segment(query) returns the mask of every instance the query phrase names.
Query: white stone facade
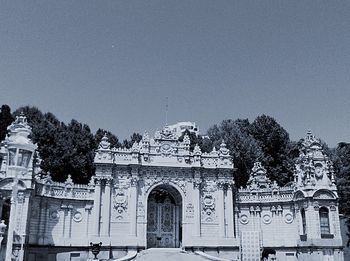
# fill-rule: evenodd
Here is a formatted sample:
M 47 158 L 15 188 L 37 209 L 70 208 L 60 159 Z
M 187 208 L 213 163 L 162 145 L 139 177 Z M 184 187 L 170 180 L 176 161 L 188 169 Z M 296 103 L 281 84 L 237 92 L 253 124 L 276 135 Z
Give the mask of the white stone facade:
M 88 185 L 75 185 L 69 177 L 65 183 L 53 182 L 48 175 L 44 180 L 35 176 L 39 170 L 32 164 L 36 146 L 29 140 L 30 129 L 24 116 L 20 116 L 9 128 L 9 137 L 3 142 L 0 153 L 2 159 L 0 173 L 1 211 L 10 215 L 2 215 L 7 227 L 1 250 L 0 260 L 26 260 L 30 261 L 85 260 L 92 257 L 89 248 L 90 242 L 102 242 L 102 250 L 98 257 L 113 260 L 135 250 L 139 251 L 154 247 L 181 247 L 189 251 L 199 250 L 211 255 L 234 260 L 260 260 L 260 250 L 265 247 L 275 248 L 278 260 L 326 260 L 343 261 L 342 242 L 340 231 L 336 189 L 331 162 L 322 151 L 319 141 L 309 133 L 305 139 L 303 149 L 296 165 L 295 180 L 289 186 L 281 187 L 266 178 L 266 171 L 259 162 L 254 165 L 247 188 L 237 189 L 234 184 L 234 168 L 226 145 L 222 143 L 219 150 L 203 154 L 197 145 L 191 153 L 189 136 L 180 143 L 177 136 L 166 127 L 152 138 L 145 132 L 141 142 L 128 149 L 111 148 L 107 138 L 103 137 L 95 156 L 96 173 Z

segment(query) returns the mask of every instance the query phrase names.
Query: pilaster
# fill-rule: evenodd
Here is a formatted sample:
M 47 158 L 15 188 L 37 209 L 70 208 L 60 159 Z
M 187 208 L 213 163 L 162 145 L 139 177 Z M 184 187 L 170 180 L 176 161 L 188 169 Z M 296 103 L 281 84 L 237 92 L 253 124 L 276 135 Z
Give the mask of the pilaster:
M 193 185 L 193 194 L 194 214 L 194 226 L 193 235 L 196 237 L 200 237 L 201 235 L 201 210 L 200 193 L 202 182 L 200 177 L 200 173 L 199 171 L 195 171 Z
M 111 178 L 106 178 L 105 180 L 103 198 L 103 210 L 102 221 L 101 236 L 108 237 L 109 235 L 110 226 L 111 204 L 111 183 L 113 183 L 113 179 Z
M 219 237 L 225 237 L 225 216 L 224 197 L 224 183 L 220 182 L 217 183 L 218 193 L 218 213 L 219 231 Z
M 95 178 L 95 187 L 94 198 L 93 215 L 94 217 L 93 222 L 94 220 L 93 229 L 93 235 L 97 237 L 99 236 L 100 224 L 100 214 L 101 208 L 100 210 L 101 204 L 101 179 L 97 178 Z
M 227 224 L 227 237 L 234 237 L 234 218 L 233 207 L 234 209 L 233 200 L 233 195 L 232 191 L 233 187 L 233 183 L 229 183 L 227 186 L 226 202 Z
M 134 173 L 130 181 L 130 216 L 131 220 L 130 225 L 130 232 L 131 236 L 137 236 L 137 190 L 138 178 L 136 173 Z

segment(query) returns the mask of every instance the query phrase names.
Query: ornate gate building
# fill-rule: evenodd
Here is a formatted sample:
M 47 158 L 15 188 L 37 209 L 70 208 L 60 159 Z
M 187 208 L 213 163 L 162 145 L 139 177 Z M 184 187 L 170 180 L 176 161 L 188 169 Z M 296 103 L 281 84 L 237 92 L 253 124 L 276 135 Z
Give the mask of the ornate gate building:
M 1 250 L 0 261 L 13 259 L 30 261 L 83 260 L 89 259 L 89 242 L 102 242 L 102 251 L 99 257 L 112 260 L 125 255 L 131 251 L 141 251 L 148 248 L 182 248 L 189 251 L 200 251 L 210 255 L 233 260 L 259 260 L 261 248 L 270 247 L 276 249 L 278 260 L 327 260 L 342 261 L 343 257 L 336 189 L 331 162 L 323 152 L 320 142 L 309 132 L 306 137 L 296 165 L 295 179 L 289 186 L 281 187 L 267 178 L 265 169 L 259 162 L 255 164 L 247 187 L 238 189 L 234 186 L 234 169 L 229 152 L 224 142 L 210 153 L 202 153 L 198 145 L 190 152 L 190 138 L 185 135 L 183 141 L 179 141 L 175 133 L 168 127 L 156 132 L 152 139 L 146 132 L 140 143 L 135 143 L 131 149 L 121 149 L 111 148 L 107 137 L 103 137 L 95 156 L 96 173 L 88 185 L 74 184 L 69 176 L 65 183 L 53 182 L 48 174 L 43 180 L 37 175 L 40 170 L 33 162 L 36 146 L 29 140 L 30 129 L 24 116 L 19 116 L 9 128 L 9 135 L 3 143 L 0 151 L 1 159 L 0 182 L 2 218 L 7 227 Z

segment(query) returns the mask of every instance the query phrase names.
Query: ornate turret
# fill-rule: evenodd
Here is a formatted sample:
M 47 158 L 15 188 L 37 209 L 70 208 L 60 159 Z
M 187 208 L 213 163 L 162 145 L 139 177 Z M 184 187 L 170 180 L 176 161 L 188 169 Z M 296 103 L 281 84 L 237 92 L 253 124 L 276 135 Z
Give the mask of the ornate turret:
M 306 136 L 303 141 L 301 145 L 300 154 L 296 162 L 295 181 L 298 188 L 306 190 L 313 190 L 321 188 L 336 190 L 336 187 L 334 181 L 333 165 L 324 151 L 321 144 L 320 140 L 315 137 L 309 130 Z

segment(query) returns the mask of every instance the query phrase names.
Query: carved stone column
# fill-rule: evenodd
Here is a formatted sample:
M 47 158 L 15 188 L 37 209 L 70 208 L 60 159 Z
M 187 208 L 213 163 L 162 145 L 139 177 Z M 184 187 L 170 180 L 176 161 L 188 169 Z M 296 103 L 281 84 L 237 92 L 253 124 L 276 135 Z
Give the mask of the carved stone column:
M 95 178 L 95 186 L 94 199 L 93 214 L 94 212 L 93 219 L 94 217 L 93 223 L 94 221 L 93 230 L 93 235 L 97 237 L 99 236 L 100 224 L 100 214 L 101 196 L 101 180 L 97 178 Z
M 13 237 L 16 220 L 16 211 L 17 191 L 17 184 L 15 184 L 13 188 L 11 199 L 10 216 L 9 220 L 8 235 L 6 247 L 6 253 L 5 260 L 12 260 L 12 255 L 13 241 Z
M 47 205 L 47 199 L 43 198 L 41 200 L 40 206 L 41 205 L 39 212 L 39 234 L 38 232 L 39 236 L 38 243 L 41 244 L 45 244 L 45 239 L 47 215 L 48 215 L 47 210 L 48 206 Z
M 196 237 L 200 237 L 201 235 L 201 204 L 200 197 L 201 181 L 202 180 L 198 179 L 193 182 L 193 195 L 194 213 L 194 236 Z
M 227 198 L 226 202 L 227 202 L 226 206 L 227 214 L 227 224 L 228 222 L 227 229 L 227 236 L 230 237 L 234 237 L 234 214 L 233 207 L 234 209 L 233 200 L 233 195 L 232 191 L 233 187 L 233 183 L 229 183 L 227 187 L 227 194 L 226 198 Z
M 101 236 L 109 237 L 110 223 L 110 217 L 111 195 L 111 184 L 113 181 L 113 179 L 111 178 L 105 180 L 105 189 L 103 195 L 103 208 L 102 223 Z
M 130 216 L 131 220 L 130 225 L 130 234 L 133 236 L 137 236 L 137 183 L 138 179 L 137 176 L 135 176 L 131 178 L 130 183 Z
M 223 182 L 219 182 L 217 183 L 218 191 L 218 205 L 217 203 L 218 213 L 219 231 L 219 237 L 225 237 L 225 216 L 224 197 L 224 184 Z
M 89 204 L 85 206 L 86 218 L 86 235 L 88 238 L 89 234 L 89 230 L 90 220 L 92 205 Z
M 73 207 L 72 205 L 68 205 L 67 208 L 67 230 L 66 237 L 70 239 L 71 239 L 72 223 L 72 217 Z

